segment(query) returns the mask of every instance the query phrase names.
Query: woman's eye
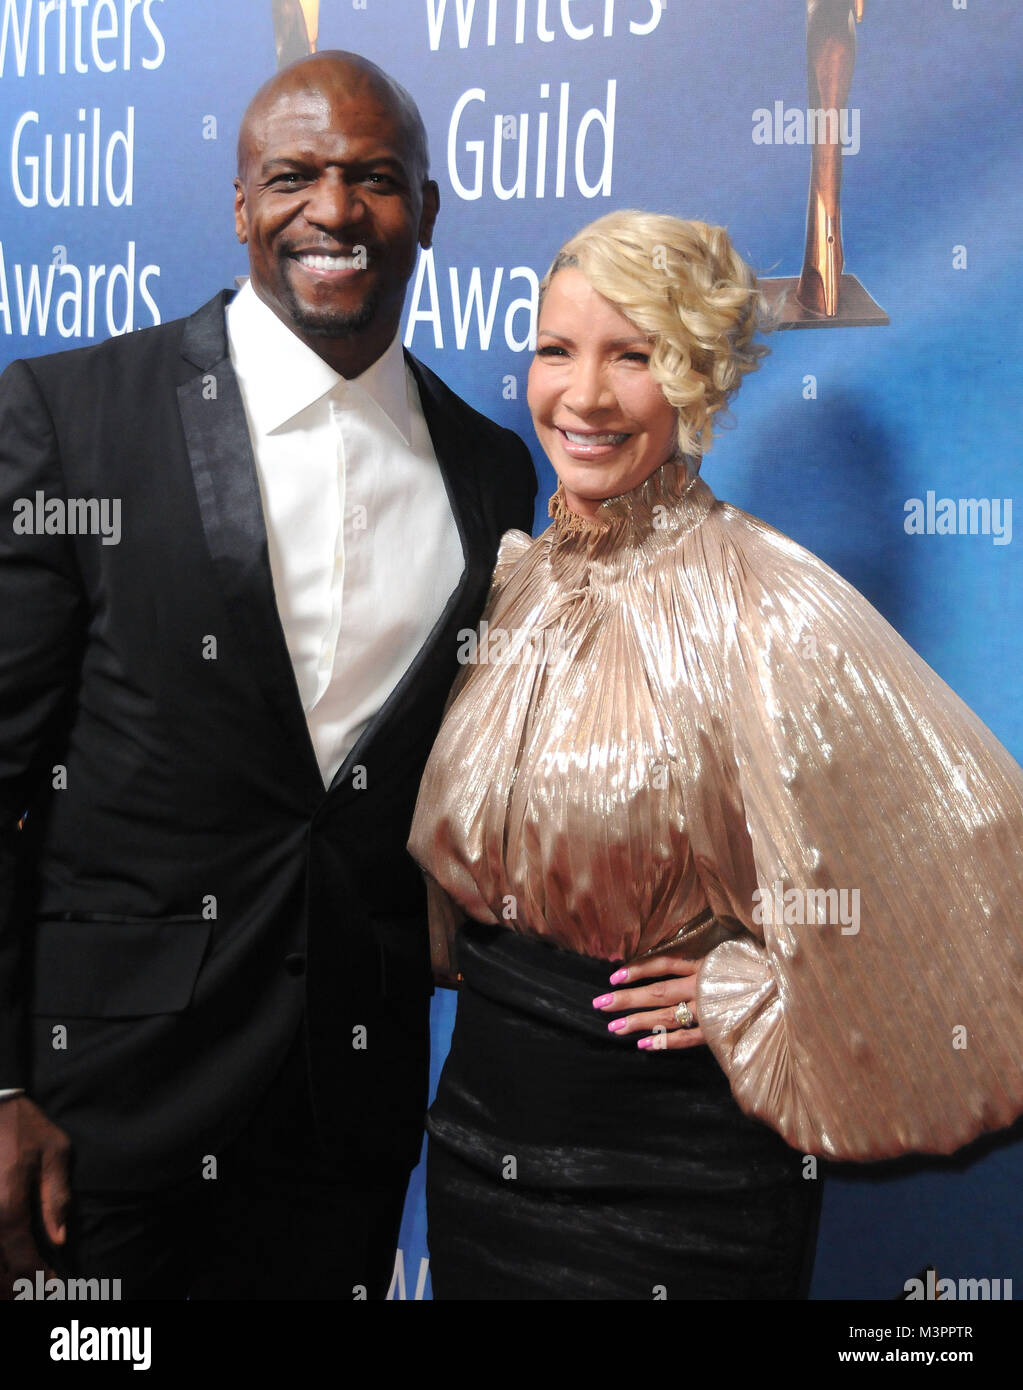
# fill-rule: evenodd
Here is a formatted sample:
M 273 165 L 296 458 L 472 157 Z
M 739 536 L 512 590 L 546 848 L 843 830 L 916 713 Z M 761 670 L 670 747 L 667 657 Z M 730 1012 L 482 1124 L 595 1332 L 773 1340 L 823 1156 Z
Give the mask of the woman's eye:
M 545 345 L 537 348 L 536 352 L 536 356 L 549 358 L 554 357 L 563 357 L 567 355 L 565 348 L 555 345 Z
M 623 354 L 625 360 L 638 362 L 644 365 L 649 365 L 650 357 L 648 353 L 637 351 Z

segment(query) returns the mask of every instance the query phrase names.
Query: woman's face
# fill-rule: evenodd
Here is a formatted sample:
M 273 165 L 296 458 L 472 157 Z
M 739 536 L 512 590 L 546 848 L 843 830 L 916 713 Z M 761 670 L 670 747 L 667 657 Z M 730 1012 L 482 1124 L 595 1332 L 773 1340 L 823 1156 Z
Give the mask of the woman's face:
M 601 501 L 636 488 L 676 451 L 676 414 L 649 371 L 650 344 L 645 334 L 591 287 L 579 269 L 568 267 L 557 272 L 548 287 L 540 309 L 537 349 L 528 377 L 528 401 L 537 435 L 563 485 L 568 506 L 580 515 L 594 516 Z

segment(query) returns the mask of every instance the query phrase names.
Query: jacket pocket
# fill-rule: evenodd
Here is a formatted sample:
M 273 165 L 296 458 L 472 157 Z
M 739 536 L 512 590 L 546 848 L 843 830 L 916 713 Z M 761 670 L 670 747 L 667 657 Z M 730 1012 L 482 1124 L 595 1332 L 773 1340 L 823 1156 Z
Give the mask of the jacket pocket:
M 122 1018 L 181 1012 L 189 1005 L 214 924 L 198 918 L 143 919 L 71 916 L 37 922 L 34 939 L 33 1014 L 65 1017 Z

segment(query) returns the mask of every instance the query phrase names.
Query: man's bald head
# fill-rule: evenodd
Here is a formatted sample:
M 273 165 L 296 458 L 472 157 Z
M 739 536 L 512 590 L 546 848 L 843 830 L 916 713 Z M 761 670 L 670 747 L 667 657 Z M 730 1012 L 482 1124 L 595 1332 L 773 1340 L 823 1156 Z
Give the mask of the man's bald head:
M 356 376 L 385 352 L 397 332 L 406 290 L 420 247 L 429 247 L 439 206 L 439 189 L 427 176 L 426 138 L 419 112 L 408 94 L 374 64 L 355 54 L 329 51 L 304 58 L 282 70 L 258 92 L 246 111 L 239 138 L 239 169 L 235 184 L 235 223 L 237 238 L 248 247 L 251 285 L 260 299 L 308 346 L 345 377 Z
M 429 167 L 427 135 L 418 107 L 408 92 L 377 65 L 360 55 L 342 50 L 327 50 L 300 59 L 281 70 L 259 88 L 244 112 L 239 132 L 237 153 L 238 175 L 244 180 L 249 162 L 258 151 L 258 131 L 264 118 L 279 107 L 318 95 L 344 91 L 352 96 L 370 94 L 390 111 L 406 138 L 410 169 L 420 185 L 427 180 Z

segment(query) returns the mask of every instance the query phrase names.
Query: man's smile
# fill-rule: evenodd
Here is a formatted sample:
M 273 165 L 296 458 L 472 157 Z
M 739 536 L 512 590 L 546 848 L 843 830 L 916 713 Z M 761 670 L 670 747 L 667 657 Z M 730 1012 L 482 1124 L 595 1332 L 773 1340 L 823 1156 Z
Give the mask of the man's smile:
M 342 278 L 367 268 L 367 256 L 364 248 L 360 248 L 351 254 L 327 251 L 309 251 L 293 253 L 291 258 L 299 264 L 303 270 L 319 278 L 330 279 Z

